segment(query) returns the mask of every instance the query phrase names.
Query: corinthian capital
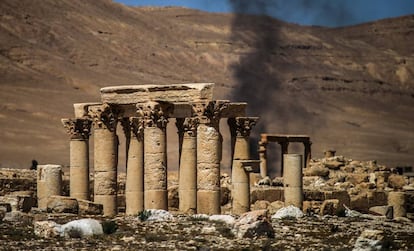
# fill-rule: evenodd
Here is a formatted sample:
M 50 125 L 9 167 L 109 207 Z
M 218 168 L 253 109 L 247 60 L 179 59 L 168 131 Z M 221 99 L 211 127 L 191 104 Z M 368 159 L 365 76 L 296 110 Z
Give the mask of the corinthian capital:
M 172 104 L 168 102 L 155 102 L 151 101 L 143 104 L 137 104 L 137 112 L 143 120 L 143 123 L 145 127 L 157 127 L 163 129 L 165 129 L 167 125 L 168 121 L 168 117 L 173 108 Z
M 89 138 L 91 126 L 92 121 L 88 119 L 62 119 L 61 121 L 63 125 L 66 129 L 68 134 L 69 134 L 71 139 L 81 139 L 85 140 Z
M 198 102 L 192 103 L 192 107 L 194 116 L 198 118 L 200 123 L 217 125 L 221 117 L 221 113 L 226 109 L 227 109 L 229 105 L 229 101 L 222 100 L 218 100 L 216 101 Z
M 130 117 L 128 118 L 124 118 L 121 120 L 121 124 L 125 133 L 126 137 L 130 137 L 132 136 L 141 139 L 143 138 L 143 130 L 144 126 L 143 123 L 143 119 L 138 117 Z
M 93 106 L 89 107 L 89 115 L 91 116 L 93 123 L 94 128 L 97 129 L 107 129 L 113 132 L 116 131 L 117 119 L 119 111 L 114 107 L 113 107 L 108 104 L 102 104 L 104 105 L 97 106 Z
M 196 133 L 199 122 L 199 119 L 195 117 L 191 117 L 193 118 L 177 119 L 176 121 L 176 125 L 178 129 L 178 133 L 182 135 L 185 133 L 189 136 L 196 136 Z
M 231 126 L 233 126 L 237 136 L 245 137 L 249 137 L 251 132 L 251 131 L 256 124 L 259 118 L 257 117 L 236 117 L 234 120 L 234 124 L 233 122 Z

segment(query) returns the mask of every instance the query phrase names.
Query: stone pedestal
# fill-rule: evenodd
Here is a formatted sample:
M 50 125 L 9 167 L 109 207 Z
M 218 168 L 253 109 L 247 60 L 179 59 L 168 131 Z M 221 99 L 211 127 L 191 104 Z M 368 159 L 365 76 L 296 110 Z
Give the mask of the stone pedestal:
M 117 176 L 118 154 L 118 138 L 116 134 L 117 118 L 117 112 L 111 107 L 105 104 L 94 108 L 91 112 L 93 117 L 94 137 L 94 202 L 98 203 L 103 205 L 103 212 L 105 216 L 113 216 L 117 214 Z
M 159 209 L 168 210 L 167 174 L 167 162 L 166 139 L 166 128 L 168 121 L 168 114 L 172 104 L 157 102 L 150 102 L 137 105 L 138 111 L 144 121 L 144 203 L 144 209 Z
M 143 125 L 141 118 L 131 117 L 133 118 L 128 119 L 129 125 L 124 127 L 125 130 L 130 129 L 130 138 L 128 150 L 127 161 L 126 185 L 125 189 L 126 211 L 126 215 L 135 215 L 139 212 L 144 211 L 144 148 Z
M 394 218 L 399 217 L 406 217 L 406 206 L 405 193 L 403 192 L 394 191 L 388 193 L 388 205 L 393 207 L 393 216 Z
M 180 158 L 179 177 L 179 210 L 184 213 L 195 213 L 197 208 L 197 140 L 196 135 L 198 120 L 194 118 L 186 118 L 181 125 L 177 125 L 180 134 L 182 132 L 182 141 Z
M 47 165 L 37 165 L 37 186 L 38 208 L 47 210 L 47 204 L 49 196 L 57 195 L 61 195 L 62 187 L 62 167 L 59 165 Z
M 285 165 L 283 177 L 284 187 L 285 206 L 292 205 L 302 209 L 303 197 L 303 189 L 302 166 L 302 155 L 296 154 L 284 154 L 284 165 Z
M 67 130 L 70 135 L 70 196 L 77 199 L 89 200 L 89 137 L 91 125 L 91 120 L 85 119 L 77 119 L 73 120 L 69 119 L 62 119 L 62 123 Z

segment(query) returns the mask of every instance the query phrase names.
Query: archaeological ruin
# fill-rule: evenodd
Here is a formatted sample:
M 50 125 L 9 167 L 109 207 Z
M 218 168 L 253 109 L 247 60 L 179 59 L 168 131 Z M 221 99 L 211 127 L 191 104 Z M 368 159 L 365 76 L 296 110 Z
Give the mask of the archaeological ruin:
M 257 121 L 258 117 L 246 117 L 246 103 L 241 103 L 213 99 L 213 84 L 201 84 L 153 85 L 116 86 L 101 88 L 101 103 L 84 103 L 74 104 L 74 118 L 61 119 L 70 136 L 70 196 L 76 198 L 85 200 L 89 199 L 89 134 L 94 133 L 94 202 L 103 204 L 104 215 L 117 215 L 118 137 L 115 130 L 119 123 L 124 130 L 127 144 L 127 169 L 125 190 L 126 214 L 135 214 L 145 209 L 161 209 L 168 210 L 167 187 L 167 172 L 166 129 L 169 118 L 175 118 L 179 137 L 179 211 L 189 213 L 220 214 L 220 164 L 222 153 L 222 138 L 219 127 L 220 118 L 227 118 L 231 133 L 232 156 L 233 160 L 232 177 L 234 187 L 237 194 L 234 196 L 233 207 L 235 213 L 247 212 L 250 208 L 249 172 L 257 169 L 258 161 L 250 160 L 249 151 L 249 135 Z

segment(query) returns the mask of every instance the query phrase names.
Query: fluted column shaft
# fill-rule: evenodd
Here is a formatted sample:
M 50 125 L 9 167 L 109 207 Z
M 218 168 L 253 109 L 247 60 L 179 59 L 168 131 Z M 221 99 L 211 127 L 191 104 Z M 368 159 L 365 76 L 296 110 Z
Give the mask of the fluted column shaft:
M 116 134 L 117 118 L 117 111 L 107 104 L 105 104 L 99 107 L 93 107 L 91 110 L 93 120 L 94 136 L 94 202 L 98 203 L 103 205 L 104 216 L 113 216 L 117 214 L 117 176 L 118 154 L 118 138 Z
M 267 142 L 266 140 L 262 138 L 259 142 L 259 151 L 260 169 L 260 175 L 263 179 L 264 178 L 267 176 L 268 176 L 267 163 Z
M 89 138 L 91 126 L 91 120 L 87 119 L 62 119 L 63 124 L 70 136 L 70 196 L 78 199 L 89 200 Z

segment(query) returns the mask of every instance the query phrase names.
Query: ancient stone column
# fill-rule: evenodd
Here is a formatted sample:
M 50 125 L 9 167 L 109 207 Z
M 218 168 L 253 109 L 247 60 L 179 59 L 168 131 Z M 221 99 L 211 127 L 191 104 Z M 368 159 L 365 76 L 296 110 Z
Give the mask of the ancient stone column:
M 302 209 L 303 197 L 303 189 L 302 166 L 302 155 L 296 154 L 284 154 L 284 160 L 285 168 L 283 176 L 284 190 L 285 206 L 292 205 Z
M 168 121 L 168 115 L 172 108 L 171 103 L 159 102 L 149 102 L 137 105 L 138 111 L 144 122 L 144 203 L 144 209 L 161 209 L 168 210 L 167 174 L 167 161 L 166 138 L 166 128 Z
M 267 142 L 266 137 L 261 136 L 263 137 L 261 139 L 259 142 L 259 151 L 260 169 L 260 174 L 262 178 L 265 178 L 267 175 L 268 177 L 267 162 Z
M 59 165 L 53 165 L 47 164 L 49 165 L 37 165 L 37 186 L 38 208 L 41 209 L 47 209 L 47 202 L 49 197 L 53 195 L 61 195 L 62 187 L 62 167 Z
M 127 160 L 126 181 L 125 193 L 126 205 L 126 215 L 135 215 L 139 212 L 144 211 L 144 142 L 143 119 L 136 117 L 132 117 L 125 120 L 123 124 L 125 131 L 129 131 L 130 138 L 128 148 Z
M 70 136 L 70 196 L 77 199 L 89 200 L 89 138 L 91 126 L 91 120 L 87 119 L 62 119 L 63 124 Z
M 220 199 L 220 166 L 222 146 L 221 136 L 219 130 L 219 122 L 221 112 L 228 107 L 229 101 L 212 101 L 210 102 L 199 102 L 193 104 L 193 110 L 199 120 L 199 124 L 197 130 L 197 209 L 197 213 L 214 214 L 220 214 L 221 210 Z
M 104 205 L 103 206 L 104 215 L 109 216 L 113 216 L 117 214 L 117 176 L 118 154 L 118 138 L 116 134 L 117 120 L 118 111 L 113 107 L 107 104 L 102 104 L 104 105 L 90 107 L 90 113 L 93 119 L 94 137 L 94 202 Z
M 253 127 L 257 122 L 258 118 L 240 117 L 234 118 L 234 122 L 229 122 L 229 124 L 236 133 L 232 166 L 232 212 L 235 214 L 241 214 L 250 211 L 250 188 L 249 173 L 253 170 L 246 169 L 245 162 L 250 159 L 249 143 L 249 139 L 250 133 Z
M 406 208 L 405 193 L 403 192 L 397 191 L 393 191 L 388 193 L 388 205 L 393 207 L 393 216 L 394 218 L 399 217 L 406 217 Z
M 177 123 L 177 127 L 179 131 L 179 134 L 182 134 L 182 144 L 180 157 L 179 176 L 179 210 L 184 213 L 195 213 L 197 206 L 197 141 L 196 134 L 198 123 L 198 118 L 187 118 L 181 122 L 184 123 Z

